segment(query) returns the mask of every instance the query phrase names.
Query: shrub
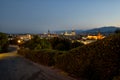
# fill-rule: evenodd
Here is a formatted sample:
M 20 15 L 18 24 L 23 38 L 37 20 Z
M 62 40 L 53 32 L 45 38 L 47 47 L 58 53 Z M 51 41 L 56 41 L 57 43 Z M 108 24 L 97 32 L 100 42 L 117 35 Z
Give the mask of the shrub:
M 50 42 L 46 39 L 40 39 L 40 37 L 38 36 L 34 36 L 33 39 L 30 40 L 26 42 L 21 46 L 23 46 L 30 49 L 34 50 L 45 49 L 50 49 L 51 47 L 51 46 Z
M 120 68 L 120 52 L 119 54 L 120 50 L 120 34 L 116 34 L 118 35 L 114 35 L 110 36 L 107 38 L 103 40 L 100 40 L 94 43 L 77 48 L 72 50 L 67 53 L 69 54 L 65 54 L 58 56 L 58 57 L 56 61 L 57 67 L 62 69 L 77 76 L 87 78 L 89 80 L 112 80 L 115 75 L 118 75 L 118 71 Z
M 57 52 L 58 51 L 46 49 L 42 50 L 34 50 L 24 49 L 20 49 L 19 51 L 18 49 L 18 54 L 22 55 L 27 58 L 31 60 L 41 64 L 50 66 L 55 65 L 55 62 L 54 57 Z
M 22 50 L 18 51 L 18 53 L 24 55 L 28 58 L 32 60 L 42 64 L 51 66 L 55 65 L 56 67 L 61 69 L 65 71 L 78 77 L 88 78 L 86 79 L 91 80 L 119 80 L 120 68 L 120 34 L 114 34 L 116 35 L 112 35 L 102 40 L 98 40 L 97 42 L 86 45 L 73 49 L 69 51 L 60 51 L 44 49 L 45 50 Z
M 9 46 L 7 35 L 5 33 L 1 33 L 0 31 L 0 52 L 6 52 L 8 49 L 8 44 Z
M 50 41 L 52 48 L 53 49 L 63 51 L 67 51 L 71 49 L 71 41 L 69 40 L 68 39 L 55 37 L 56 38 L 51 39 Z
M 85 45 L 83 43 L 75 41 L 76 42 L 73 42 L 71 47 L 74 48 L 75 48 Z

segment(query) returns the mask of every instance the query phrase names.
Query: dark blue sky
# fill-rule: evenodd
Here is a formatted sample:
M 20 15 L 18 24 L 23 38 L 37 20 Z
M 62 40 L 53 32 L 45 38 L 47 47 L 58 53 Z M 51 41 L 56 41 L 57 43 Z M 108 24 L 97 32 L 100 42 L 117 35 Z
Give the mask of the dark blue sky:
M 48 30 L 48 29 L 52 31 L 57 30 L 74 29 L 87 29 L 104 26 L 120 26 L 120 0 L 0 0 L 0 32 L 20 33 L 36 33 L 47 32 Z

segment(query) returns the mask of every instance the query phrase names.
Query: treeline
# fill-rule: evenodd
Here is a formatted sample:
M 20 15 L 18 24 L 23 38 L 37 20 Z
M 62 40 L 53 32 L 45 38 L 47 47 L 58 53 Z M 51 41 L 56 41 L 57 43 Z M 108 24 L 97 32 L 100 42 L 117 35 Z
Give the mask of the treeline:
M 62 51 L 67 51 L 73 48 L 80 47 L 78 46 L 82 46 L 85 44 L 76 41 L 72 43 L 71 40 L 64 38 L 54 37 L 56 38 L 44 39 L 46 38 L 41 39 L 39 36 L 35 35 L 32 39 L 22 44 L 21 47 L 29 48 L 30 49 L 35 50 L 46 49 L 50 49 Z
M 75 48 L 71 50 L 67 51 L 61 51 L 50 49 L 37 49 L 31 50 L 28 48 L 24 48 L 18 51 L 18 53 L 26 57 L 27 58 L 44 65 L 53 66 L 54 66 L 63 70 L 67 72 L 72 76 L 80 77 L 85 78 L 88 80 L 120 80 L 120 35 L 119 33 L 110 36 L 102 40 L 97 40 L 99 41 L 90 44 Z
M 9 43 L 8 40 L 8 38 L 6 34 L 1 32 L 0 33 L 0 53 L 5 52 L 7 52 Z

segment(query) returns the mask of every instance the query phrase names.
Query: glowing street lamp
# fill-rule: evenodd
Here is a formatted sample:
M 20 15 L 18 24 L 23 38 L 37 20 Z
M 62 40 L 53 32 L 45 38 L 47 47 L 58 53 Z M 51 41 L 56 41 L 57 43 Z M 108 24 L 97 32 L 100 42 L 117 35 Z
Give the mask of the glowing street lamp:
M 21 42 L 21 40 L 16 41 L 20 44 Z

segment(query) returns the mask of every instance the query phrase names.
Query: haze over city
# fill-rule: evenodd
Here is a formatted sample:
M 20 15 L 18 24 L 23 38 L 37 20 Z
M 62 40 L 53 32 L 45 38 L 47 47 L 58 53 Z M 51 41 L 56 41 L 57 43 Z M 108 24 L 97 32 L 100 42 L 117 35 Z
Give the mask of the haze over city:
M 119 24 L 120 18 L 119 19 L 120 10 L 119 12 L 120 4 L 120 0 L 0 0 L 0 32 L 11 33 L 38 33 L 47 32 L 48 30 L 48 29 L 52 31 L 59 30 L 69 30 L 74 28 L 75 29 L 81 29 L 83 30 L 88 29 L 105 26 L 120 26 L 120 22 Z

